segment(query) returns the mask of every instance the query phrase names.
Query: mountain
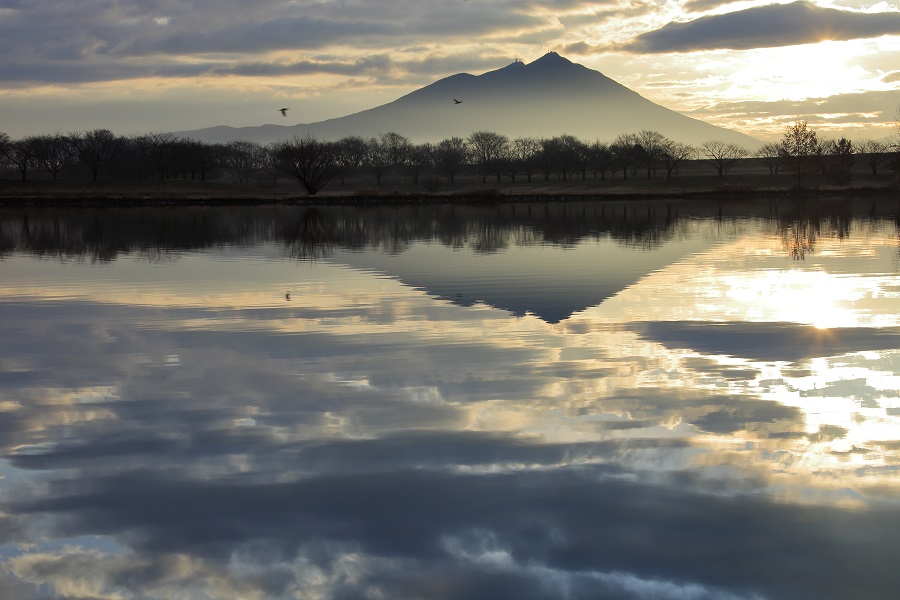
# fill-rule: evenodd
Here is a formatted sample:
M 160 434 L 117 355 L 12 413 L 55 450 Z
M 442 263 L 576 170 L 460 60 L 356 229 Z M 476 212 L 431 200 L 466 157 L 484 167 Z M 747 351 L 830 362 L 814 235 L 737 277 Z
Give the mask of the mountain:
M 720 140 L 754 148 L 762 143 L 749 136 L 685 116 L 650 101 L 599 72 L 572 62 L 553 51 L 528 64 L 517 61 L 505 67 L 476 76 L 464 72 L 439 80 L 387 104 L 346 116 L 313 123 L 290 126 L 270 125 L 238 128 L 222 126 L 175 133 L 181 136 L 212 143 L 239 139 L 267 143 L 297 135 L 311 134 L 322 139 L 335 139 L 350 135 L 369 137 L 393 130 L 417 142 L 436 142 L 452 136 L 466 137 L 474 131 L 487 130 L 513 137 L 526 136 L 548 137 L 569 133 L 585 141 L 599 140 L 610 141 L 620 134 L 652 130 L 678 141 L 697 145 L 710 140 Z

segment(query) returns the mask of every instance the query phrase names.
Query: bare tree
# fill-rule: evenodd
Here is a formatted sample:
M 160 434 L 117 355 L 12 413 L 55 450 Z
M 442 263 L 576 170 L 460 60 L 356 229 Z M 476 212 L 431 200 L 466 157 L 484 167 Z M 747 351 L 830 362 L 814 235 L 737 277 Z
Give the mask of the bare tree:
M 450 183 L 453 184 L 457 175 L 461 172 L 467 161 L 468 155 L 468 148 L 465 140 L 459 137 L 452 137 L 443 140 L 438 143 L 435 149 L 435 165 L 442 174 L 448 177 Z
M 304 137 L 295 136 L 289 140 L 278 142 L 272 145 L 272 153 L 275 167 L 282 172 L 297 178 L 309 195 L 315 195 L 334 178 L 337 172 L 337 151 L 334 143 L 321 141 L 308 135 Z
M 346 174 L 350 171 L 360 168 L 364 164 L 366 159 L 367 145 L 366 140 L 359 136 L 345 136 L 337 141 L 335 145 L 337 153 L 336 157 L 339 169 L 338 174 L 341 180 L 342 186 L 345 182 Z
M 4 132 L 0 132 L 0 159 L 5 159 L 8 147 L 11 142 L 9 135 Z
M 373 137 L 366 141 L 366 152 L 364 166 L 376 177 L 376 185 L 380 186 L 384 175 L 392 168 L 392 161 L 387 147 L 380 138 Z
M 838 140 L 833 140 L 827 144 L 826 174 L 831 181 L 842 187 L 848 185 L 853 179 L 852 169 L 854 162 L 854 149 L 851 141 L 843 137 Z
M 420 176 L 423 171 L 434 165 L 434 146 L 429 143 L 424 143 L 420 144 L 416 144 L 411 147 L 407 161 L 407 165 L 406 169 L 412 178 L 414 185 L 418 185 Z
M 523 165 L 517 158 L 517 156 L 513 148 L 513 143 L 511 140 L 507 145 L 503 153 L 502 159 L 498 164 L 498 168 L 502 169 L 502 175 L 508 176 L 512 183 L 515 183 L 517 176 L 522 170 Z M 499 182 L 501 174 L 498 174 L 498 182 Z
M 6 154 L 7 162 L 19 170 L 22 183 L 27 180 L 27 170 L 35 164 L 35 155 L 36 137 L 29 136 L 20 139 L 11 141 L 7 145 Z
M 373 137 L 366 141 L 366 148 L 363 164 L 376 178 L 376 185 L 380 186 L 384 175 L 390 171 L 407 165 L 412 146 L 409 139 L 395 132 L 381 133 L 378 137 Z
M 100 170 L 109 166 L 120 151 L 123 145 L 123 140 L 107 129 L 95 129 L 95 130 L 69 134 L 68 138 L 79 161 L 83 163 L 91 171 L 92 181 L 97 182 Z
M 549 181 L 551 176 L 554 172 L 563 170 L 562 161 L 562 145 L 559 138 L 542 138 L 539 142 L 541 146 L 541 150 L 537 158 L 537 168 L 541 173 L 544 181 Z
M 712 140 L 702 144 L 699 150 L 699 155 L 703 161 L 715 167 L 717 171 L 718 177 L 722 177 L 740 160 L 749 156 L 749 151 L 745 148 L 736 144 L 726 142 L 719 140 Z
M 662 155 L 670 141 L 659 132 L 647 130 L 643 130 L 634 137 L 637 145 L 641 150 L 638 155 L 646 171 L 648 179 L 655 175 L 662 159 Z
M 780 144 L 780 154 L 787 170 L 797 175 L 797 182 L 799 187 L 804 176 L 819 172 L 820 166 L 821 147 L 815 130 L 808 128 L 806 121 L 798 121 L 792 126 L 787 126 Z
M 536 159 L 541 150 L 541 146 L 538 139 L 531 137 L 521 137 L 513 139 L 510 145 L 510 156 L 514 164 L 513 168 L 524 173 L 527 177 L 527 181 L 531 183 L 532 177 L 537 168 L 537 163 Z
M 508 136 L 484 130 L 473 132 L 467 140 L 468 145 L 472 159 L 484 184 L 488 173 L 497 174 L 499 179 L 502 168 L 497 168 L 500 162 L 506 154 L 509 141 Z
M 270 153 L 268 149 L 255 142 L 243 140 L 234 140 L 225 144 L 221 161 L 223 166 L 230 172 L 238 177 L 238 181 L 242 184 L 248 179 L 267 167 L 270 161 Z
M 872 176 L 877 176 L 878 168 L 886 164 L 889 160 L 890 143 L 872 139 L 862 141 L 856 145 L 856 150 L 857 154 L 861 160 L 871 171 Z
M 667 140 L 662 149 L 659 161 L 667 173 L 667 180 L 672 178 L 673 171 L 676 175 L 682 165 L 686 162 L 695 158 L 697 154 L 697 149 L 690 145 L 670 140 Z
M 407 165 L 412 146 L 411 142 L 407 137 L 395 132 L 382 133 L 379 137 L 380 141 L 385 151 L 388 162 L 392 168 L 396 169 Z
M 760 159 L 768 169 L 770 176 L 774 176 L 778 174 L 783 160 L 781 156 L 781 152 L 780 145 L 775 143 L 766 143 L 756 151 L 755 156 Z
M 133 142 L 140 152 L 150 161 L 157 173 L 159 182 L 165 181 L 177 157 L 177 146 L 178 138 L 173 133 L 163 132 L 151 132 L 133 137 Z
M 353 168 L 361 167 L 364 163 L 366 155 L 366 140 L 359 136 L 346 136 L 337 141 L 338 149 L 342 156 L 342 160 L 348 167 Z
M 74 151 L 67 138 L 59 133 L 34 136 L 33 143 L 34 160 L 37 165 L 43 167 L 51 176 L 55 181 L 62 169 L 72 164 L 75 159 Z
M 595 180 L 599 172 L 600 180 L 606 180 L 606 171 L 611 170 L 612 163 L 614 159 L 613 155 L 608 145 L 598 140 L 588 146 L 588 167 L 592 172 Z
M 178 165 L 183 170 L 185 177 L 189 173 L 192 181 L 198 176 L 201 181 L 205 181 L 209 171 L 221 163 L 225 153 L 225 146 L 221 144 L 207 144 L 197 140 L 189 139 L 182 139 L 177 142 L 178 149 L 176 153 Z
M 614 139 L 609 148 L 616 162 L 622 169 L 624 179 L 628 179 L 628 169 L 633 166 L 637 157 L 637 153 L 636 149 L 637 141 L 635 134 L 621 134 Z
M 889 137 L 889 141 L 888 143 L 891 150 L 898 152 L 900 152 L 900 106 L 899 104 L 895 111 L 892 126 L 893 133 Z
M 891 149 L 893 150 L 892 167 L 896 174 L 899 180 L 900 178 L 900 107 L 899 105 L 895 113 L 895 118 L 893 126 L 894 132 L 891 142 Z
M 583 142 L 574 136 L 569 134 L 564 134 L 555 138 L 558 142 L 560 153 L 559 157 L 560 163 L 560 170 L 565 181 L 568 172 L 580 175 L 583 180 L 586 179 L 586 174 L 589 163 L 589 155 L 588 146 Z

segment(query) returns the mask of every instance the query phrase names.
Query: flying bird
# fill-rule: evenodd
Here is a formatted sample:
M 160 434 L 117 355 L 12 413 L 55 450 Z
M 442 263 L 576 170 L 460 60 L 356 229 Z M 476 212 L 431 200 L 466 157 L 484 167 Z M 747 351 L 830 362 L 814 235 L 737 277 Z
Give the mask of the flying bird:
M 456 104 L 460 104 L 464 101 L 461 101 L 455 98 L 453 98 L 454 103 Z
M 287 108 L 279 108 L 281 109 L 277 109 L 281 112 L 282 116 L 285 116 L 286 118 L 286 114 L 289 109 Z

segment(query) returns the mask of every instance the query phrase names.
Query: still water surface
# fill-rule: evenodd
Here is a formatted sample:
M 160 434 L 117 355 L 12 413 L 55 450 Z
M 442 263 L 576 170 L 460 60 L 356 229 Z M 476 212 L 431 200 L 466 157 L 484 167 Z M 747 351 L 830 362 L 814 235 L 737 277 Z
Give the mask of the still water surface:
M 900 265 L 897 205 L 867 202 L 801 207 L 765 203 L 729 206 L 652 203 L 393 208 L 215 208 L 0 211 L 0 597 L 14 599 L 170 600 L 371 599 L 720 599 L 893 598 L 900 586 Z

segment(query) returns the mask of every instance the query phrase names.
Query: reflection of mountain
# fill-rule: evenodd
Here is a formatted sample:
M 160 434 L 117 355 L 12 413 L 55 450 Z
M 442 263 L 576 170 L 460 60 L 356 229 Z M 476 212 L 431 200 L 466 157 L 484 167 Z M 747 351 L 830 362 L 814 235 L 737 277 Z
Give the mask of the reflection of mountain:
M 476 76 L 464 72 L 442 79 L 387 104 L 346 116 L 315 123 L 290 126 L 272 125 L 239 128 L 216 127 L 178 133 L 183 136 L 210 142 L 221 142 L 242 139 L 264 143 L 308 133 L 330 140 L 349 135 L 374 136 L 387 131 L 395 131 L 416 141 L 436 141 L 453 136 L 467 136 L 477 130 L 493 131 L 510 136 L 551 136 L 569 133 L 586 140 L 600 139 L 609 140 L 620 134 L 654 130 L 679 141 L 696 144 L 715 139 L 750 147 L 757 147 L 760 143 L 751 137 L 688 117 L 656 104 L 598 72 L 572 62 L 552 52 L 529 64 L 515 62 L 505 67 Z M 461 104 L 454 104 L 452 98 L 463 100 Z
M 870 201 L 793 203 L 780 199 L 774 203 L 723 203 L 675 201 L 580 202 L 358 207 L 177 207 L 137 209 L 68 210 L 0 210 L 0 257 L 18 252 L 62 260 L 112 261 L 125 254 L 136 254 L 154 263 L 175 260 L 180 252 L 221 246 L 274 245 L 290 260 L 317 260 L 331 257 L 352 266 L 384 273 L 432 295 L 466 306 L 479 302 L 520 315 L 530 312 L 549 322 L 557 322 L 578 311 L 596 305 L 650 273 L 716 241 L 695 239 L 688 247 L 684 233 L 695 219 L 714 219 L 726 226 L 735 218 L 764 218 L 776 235 L 801 227 L 814 231 L 820 226 L 849 235 L 847 224 L 851 218 L 896 217 L 895 203 L 874 204 Z
M 431 295 L 465 306 L 480 302 L 519 316 L 530 313 L 549 323 L 559 322 L 580 311 L 599 304 L 652 272 L 683 258 L 687 254 L 703 250 L 712 244 L 713 240 L 672 241 L 663 248 L 644 250 L 626 247 L 608 238 L 585 240 L 575 246 L 510 246 L 501 251 L 487 254 L 424 243 L 413 244 L 400 254 L 337 252 L 334 257 L 339 262 L 390 276 L 409 286 L 421 289 Z

